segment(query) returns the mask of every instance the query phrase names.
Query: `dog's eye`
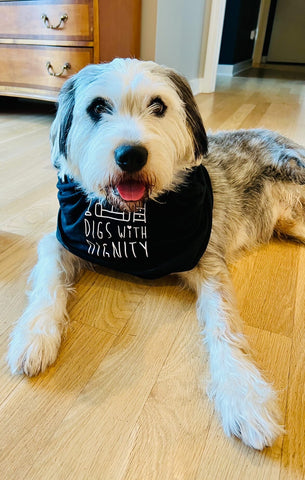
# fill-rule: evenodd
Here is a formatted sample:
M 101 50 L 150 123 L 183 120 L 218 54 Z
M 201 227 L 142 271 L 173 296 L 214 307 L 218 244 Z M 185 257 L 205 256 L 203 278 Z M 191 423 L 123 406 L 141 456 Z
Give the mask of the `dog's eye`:
M 92 101 L 90 105 L 88 106 L 87 111 L 90 116 L 94 121 L 98 121 L 101 118 L 102 114 L 106 113 L 111 114 L 113 110 L 113 108 L 111 104 L 107 99 L 101 98 L 97 98 Z
M 167 108 L 167 107 L 163 101 L 160 97 L 154 97 L 150 102 L 148 107 L 149 107 L 151 113 L 156 116 L 158 117 L 162 117 L 164 115 Z

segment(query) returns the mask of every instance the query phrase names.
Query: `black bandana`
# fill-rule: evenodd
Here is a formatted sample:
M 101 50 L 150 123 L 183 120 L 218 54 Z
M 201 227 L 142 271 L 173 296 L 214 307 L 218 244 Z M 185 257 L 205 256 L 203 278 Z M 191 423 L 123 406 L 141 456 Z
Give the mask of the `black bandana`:
M 191 170 L 184 183 L 177 192 L 169 192 L 159 197 L 157 201 L 148 200 L 141 209 L 128 213 L 116 210 L 105 201 L 93 200 L 89 201 L 80 188 L 72 179 L 58 180 L 58 198 L 60 206 L 58 217 L 57 238 L 67 250 L 87 261 L 144 278 L 156 278 L 172 273 L 190 270 L 195 267 L 206 249 L 211 234 L 213 199 L 210 178 L 205 168 L 201 165 Z

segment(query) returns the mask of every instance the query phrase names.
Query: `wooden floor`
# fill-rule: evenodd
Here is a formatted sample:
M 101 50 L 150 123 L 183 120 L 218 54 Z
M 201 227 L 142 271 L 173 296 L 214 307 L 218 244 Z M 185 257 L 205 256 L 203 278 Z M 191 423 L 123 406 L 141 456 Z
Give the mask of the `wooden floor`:
M 39 378 L 30 379 L 11 375 L 5 362 L 9 333 L 26 303 L 27 275 L 36 261 L 36 240 L 55 228 L 57 210 L 56 175 L 49 164 L 48 132 L 53 117 L 52 108 L 26 103 L 8 100 L 1 104 L 0 125 L 0 222 L 0 334 L 0 477 L 4 480 L 224 480 L 234 479 L 261 480 L 298 480 L 305 477 L 305 246 L 275 241 L 242 259 L 232 270 L 240 307 L 256 360 L 278 391 L 288 435 L 278 439 L 274 447 L 259 453 L 246 447 L 238 440 L 226 438 L 204 392 L 208 377 L 207 356 L 200 340 L 195 311 L 195 299 L 191 293 L 181 290 L 175 278 L 166 278 L 156 281 L 142 281 L 111 272 L 100 275 L 85 273 L 76 287 L 77 295 L 70 303 L 71 326 L 55 365 Z M 305 86 L 301 81 L 249 77 L 229 79 L 223 78 L 218 83 L 216 93 L 201 95 L 197 98 L 207 129 L 266 127 L 277 130 L 301 143 L 305 143 Z

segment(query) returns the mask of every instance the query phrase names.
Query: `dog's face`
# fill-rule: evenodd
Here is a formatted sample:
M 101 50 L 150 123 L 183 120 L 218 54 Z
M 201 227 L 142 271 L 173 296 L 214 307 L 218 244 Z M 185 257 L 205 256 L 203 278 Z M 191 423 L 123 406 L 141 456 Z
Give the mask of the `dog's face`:
M 189 86 L 185 79 L 172 70 L 159 66 L 152 62 L 143 62 L 133 59 L 115 59 L 112 63 L 88 66 L 66 82 L 60 94 L 58 110 L 51 131 L 52 159 L 61 177 L 65 175 L 73 177 L 82 187 L 88 196 L 107 199 L 111 204 L 122 210 L 132 210 L 137 206 L 141 206 L 147 198 L 155 199 L 164 192 L 174 189 L 182 180 L 187 169 L 198 163 L 207 150 L 207 139 L 200 115 Z

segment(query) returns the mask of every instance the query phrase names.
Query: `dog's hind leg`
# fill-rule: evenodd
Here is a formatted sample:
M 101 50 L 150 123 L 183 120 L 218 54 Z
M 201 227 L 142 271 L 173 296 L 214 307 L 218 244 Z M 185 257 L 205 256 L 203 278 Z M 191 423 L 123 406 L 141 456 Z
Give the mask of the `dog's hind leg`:
M 305 243 L 305 186 L 292 183 L 280 183 L 282 182 L 274 184 L 273 189 L 274 202 L 276 213 L 275 234 L 281 237 L 287 237 L 302 243 Z
M 272 194 L 274 198 L 273 204 L 276 212 L 276 217 L 275 232 L 281 236 L 290 237 L 305 244 L 305 148 L 289 139 L 280 135 L 274 133 L 270 133 L 273 139 L 270 143 L 273 154 L 272 159 L 269 163 L 264 172 L 268 178 L 272 178 Z
M 67 320 L 66 304 L 69 291 L 72 285 L 76 274 L 80 269 L 80 260 L 62 247 L 53 233 L 43 238 L 38 246 L 38 261 L 31 274 L 32 289 L 29 294 L 29 303 L 11 335 L 11 340 L 7 359 L 12 373 L 24 373 L 29 376 L 34 376 L 43 371 L 56 360 L 61 341 L 61 337 Z
M 211 378 L 209 394 L 215 403 L 215 407 L 221 419 L 224 430 L 227 435 L 234 435 L 242 439 L 245 444 L 259 450 L 272 444 L 275 439 L 284 430 L 280 425 L 275 395 L 271 387 L 263 378 L 256 366 L 251 362 L 248 352 L 247 343 L 241 332 L 240 319 L 235 302 L 228 270 L 216 256 L 210 256 L 206 253 L 200 263 L 193 271 L 182 274 L 183 279 L 198 293 L 197 313 L 199 321 L 203 328 L 203 332 L 209 353 Z

